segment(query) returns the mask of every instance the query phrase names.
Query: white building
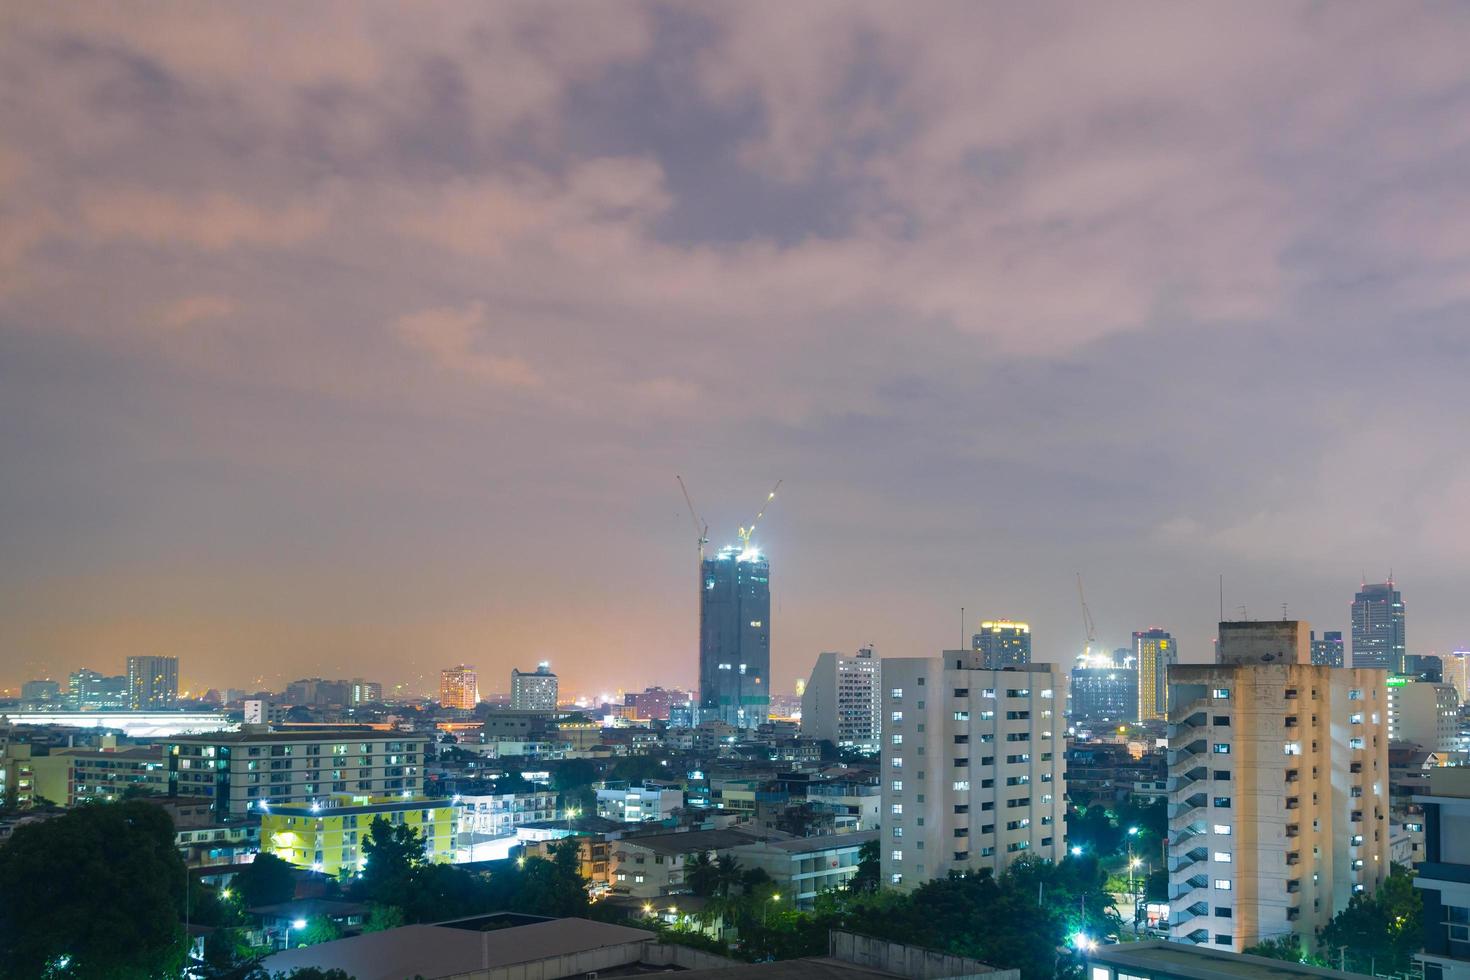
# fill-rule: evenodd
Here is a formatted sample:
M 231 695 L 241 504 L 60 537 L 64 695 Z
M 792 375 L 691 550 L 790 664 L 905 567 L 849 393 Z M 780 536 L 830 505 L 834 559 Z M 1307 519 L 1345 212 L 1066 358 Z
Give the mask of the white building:
M 982 669 L 980 653 L 962 650 L 931 658 L 886 658 L 883 670 L 884 734 L 881 765 L 883 827 L 880 854 L 885 883 L 907 890 L 953 871 L 1002 870 L 1023 854 L 1059 860 L 1064 843 L 1065 780 L 1062 707 L 1066 702 L 1066 675 L 1050 663 L 998 670 Z
M 535 672 L 523 672 L 513 667 L 511 677 L 511 709 L 519 711 L 555 711 L 558 703 L 558 677 L 550 671 L 549 662 L 541 661 Z
M 767 872 L 777 888 L 782 904 L 804 910 L 812 910 L 817 896 L 824 891 L 844 888 L 857 871 L 860 860 L 859 851 L 864 844 L 878 839 L 879 832 L 875 830 L 823 836 L 764 841 L 732 848 L 729 853 L 745 868 L 760 868 Z
M 805 737 L 830 741 L 839 747 L 874 752 L 878 750 L 881 737 L 881 663 L 870 648 L 862 648 L 853 657 L 831 651 L 820 654 L 802 694 L 801 732 Z
M 422 787 L 422 737 L 401 733 L 386 733 L 359 728 L 289 732 L 271 732 L 254 729 L 170 738 L 167 744 L 170 795 L 212 798 L 219 819 L 238 818 L 261 810 L 272 802 L 310 802 L 337 794 L 365 796 L 417 795 Z
M 1389 865 L 1387 700 L 1382 670 L 1312 665 L 1307 623 L 1293 621 L 1220 623 L 1216 665 L 1178 664 L 1170 667 L 1169 817 L 1170 927 L 1174 940 L 1239 951 L 1262 940 L 1295 933 L 1310 947 L 1318 930 L 1359 891 L 1373 892 L 1387 874 Z
M 673 816 L 675 810 L 683 805 L 684 799 L 682 790 L 663 786 L 627 786 L 623 787 L 596 789 L 597 815 L 604 818 L 628 823 L 665 820 Z
M 1429 751 L 1445 753 L 1458 752 L 1462 746 L 1459 730 L 1460 698 L 1453 684 L 1424 682 L 1411 677 L 1393 676 L 1387 678 L 1389 741 L 1414 743 Z

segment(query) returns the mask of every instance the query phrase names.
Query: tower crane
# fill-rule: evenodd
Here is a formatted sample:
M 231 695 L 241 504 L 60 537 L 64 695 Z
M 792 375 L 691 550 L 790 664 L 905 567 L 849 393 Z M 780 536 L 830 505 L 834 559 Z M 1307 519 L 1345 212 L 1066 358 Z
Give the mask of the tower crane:
M 1090 658 L 1093 645 L 1096 644 L 1095 625 L 1084 595 L 1082 577 L 1079 571 L 1076 575 L 1077 586 L 1083 619 L 1085 635 L 1084 657 Z
M 759 512 L 749 526 L 739 528 L 738 534 L 742 542 L 742 551 L 750 551 L 750 540 L 758 523 L 763 516 L 770 503 L 774 498 L 783 481 L 779 479 L 763 503 Z
M 705 546 L 708 542 L 708 524 L 699 518 L 681 475 L 675 475 L 680 487 L 696 533 L 700 561 L 702 566 L 704 558 Z

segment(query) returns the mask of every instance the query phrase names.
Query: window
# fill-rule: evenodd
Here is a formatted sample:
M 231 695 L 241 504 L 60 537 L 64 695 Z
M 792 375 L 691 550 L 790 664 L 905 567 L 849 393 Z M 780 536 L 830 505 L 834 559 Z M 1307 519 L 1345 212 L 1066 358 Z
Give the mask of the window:
M 901 733 L 894 733 L 891 737 L 891 743 L 894 745 L 901 745 L 903 742 L 903 737 Z
M 900 803 L 893 803 L 891 806 L 891 813 L 895 815 L 902 815 L 903 811 L 903 805 Z
M 969 698 L 969 690 L 966 688 L 956 688 L 953 693 L 955 698 Z
M 1214 938 L 1215 945 L 1229 946 L 1233 944 L 1233 936 L 1226 934 L 1216 934 Z
M 1232 918 L 1233 914 L 1232 909 L 1228 906 L 1218 906 L 1214 908 L 1214 915 L 1218 918 Z
M 1232 882 L 1228 879 L 1214 879 L 1214 886 L 1215 890 L 1228 891 L 1232 889 Z
M 901 723 L 903 720 L 903 711 L 893 711 L 891 714 L 891 721 L 894 723 Z
M 901 849 L 895 849 L 891 851 L 891 859 L 895 862 L 900 862 L 903 858 L 903 853 Z
M 1228 699 L 1230 695 L 1229 688 L 1215 688 L 1212 693 L 1212 697 L 1215 699 Z
M 970 715 L 968 711 L 955 711 L 952 718 L 956 721 L 970 721 Z
M 1283 744 L 1284 754 L 1288 756 L 1297 756 L 1301 755 L 1302 751 L 1300 742 L 1287 742 Z
M 903 879 L 903 874 L 896 872 L 891 874 L 890 879 L 891 884 L 895 886 L 900 885 Z
M 1229 743 L 1214 743 L 1212 749 L 1212 753 L 1226 755 L 1230 754 L 1231 749 Z
M 893 780 L 891 785 L 894 792 L 901 792 L 903 789 L 903 780 Z
M 956 758 L 953 763 L 955 767 L 968 767 L 969 763 L 968 756 L 963 758 Z
M 903 766 L 903 758 L 900 756 L 894 756 L 891 761 L 891 765 L 893 769 L 901 769 Z
M 890 696 L 892 700 L 901 700 L 903 696 L 903 689 L 899 687 L 891 688 Z
M 1216 780 L 1227 781 L 1231 779 L 1231 773 L 1227 770 L 1214 770 L 1211 777 Z
M 1213 853 L 1213 860 L 1218 863 L 1231 863 L 1232 857 L 1229 852 L 1217 851 Z
M 1231 829 L 1230 825 L 1217 824 L 1213 826 L 1213 831 L 1216 835 L 1227 836 L 1231 836 Z
M 1349 720 L 1350 724 L 1363 724 L 1363 715 L 1360 713 L 1354 713 L 1349 716 Z
M 1008 689 L 1005 694 L 1009 698 L 1026 698 L 1030 696 L 1030 689 Z
M 1212 803 L 1212 805 L 1217 808 L 1230 808 L 1231 804 L 1231 799 L 1228 797 L 1214 797 Z
M 1358 689 L 1353 689 L 1348 692 L 1348 699 L 1353 701 L 1362 700 L 1362 690 Z
M 1350 750 L 1360 750 L 1364 748 L 1365 742 L 1362 737 L 1353 737 L 1349 739 Z
M 953 782 L 952 790 L 956 792 L 968 792 L 970 789 L 970 784 L 968 780 L 957 780 Z

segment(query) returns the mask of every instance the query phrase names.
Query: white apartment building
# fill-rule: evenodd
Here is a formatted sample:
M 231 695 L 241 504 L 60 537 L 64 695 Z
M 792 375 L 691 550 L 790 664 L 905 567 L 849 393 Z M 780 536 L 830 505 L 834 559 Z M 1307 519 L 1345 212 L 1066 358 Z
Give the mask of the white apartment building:
M 856 875 L 863 845 L 878 838 L 879 832 L 875 830 L 822 836 L 765 841 L 735 847 L 728 852 L 745 868 L 760 868 L 770 876 L 778 891 L 781 902 L 802 910 L 813 910 L 818 895 L 825 891 L 842 889 Z
M 1389 735 L 1390 742 L 1414 743 L 1431 752 L 1453 753 L 1462 749 L 1459 714 L 1460 696 L 1452 684 L 1420 681 L 1412 677 L 1392 676 L 1386 679 Z
M 881 716 L 882 707 L 881 696 L 882 661 L 875 657 L 871 648 L 863 648 L 854 657 L 834 652 L 824 652 L 820 654 L 802 694 L 801 732 L 805 737 L 831 741 L 840 748 L 851 748 L 869 752 L 878 751 L 882 731 Z
M 557 793 L 551 790 L 539 790 L 529 793 L 512 793 L 454 796 L 453 801 L 457 814 L 457 828 L 460 833 L 487 836 L 502 836 L 514 833 L 516 828 L 524 824 L 557 819 Z
M 337 794 L 376 796 L 419 794 L 422 787 L 422 736 L 354 728 L 290 732 L 272 732 L 250 729 L 170 738 L 167 744 L 170 795 L 212 798 L 218 819 L 241 818 L 269 803 L 309 802 Z
M 660 821 L 670 818 L 684 802 L 684 792 L 677 787 L 646 785 L 642 786 L 622 786 L 596 789 L 597 816 L 622 822 L 639 822 Z
M 1176 941 L 1239 951 L 1262 940 L 1296 933 L 1310 947 L 1318 930 L 1359 891 L 1373 892 L 1389 871 L 1389 789 L 1386 672 L 1312 665 L 1307 623 L 1293 621 L 1220 623 L 1216 665 L 1179 664 L 1170 667 L 1169 814 L 1170 930 Z
M 522 672 L 516 668 L 511 671 L 511 709 L 518 711 L 538 711 L 555 712 L 559 696 L 559 679 L 550 669 L 549 662 L 541 661 L 534 672 Z
M 1023 854 L 1057 861 L 1064 848 L 1065 767 L 1063 706 L 1066 702 L 1066 675 L 1052 664 L 1032 664 L 998 670 L 983 669 L 981 653 L 961 649 L 930 658 L 885 658 L 883 670 L 884 735 L 881 758 L 882 799 L 881 866 L 885 883 L 906 890 L 954 871 L 1002 870 Z

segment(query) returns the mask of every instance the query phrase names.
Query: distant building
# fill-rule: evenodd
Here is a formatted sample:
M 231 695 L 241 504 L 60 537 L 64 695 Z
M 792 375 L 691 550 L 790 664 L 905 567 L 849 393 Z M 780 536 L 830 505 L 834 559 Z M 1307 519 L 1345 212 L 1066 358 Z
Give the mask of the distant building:
M 380 818 L 395 826 L 407 826 L 423 835 L 426 860 L 432 863 L 450 863 L 455 851 L 455 808 L 449 799 L 437 799 L 335 795 L 318 801 L 274 804 L 261 815 L 260 852 L 269 853 L 293 865 L 335 877 L 344 872 L 357 873 L 367 864 L 362 842 L 376 819 Z
M 1387 699 L 1382 671 L 1312 665 L 1308 624 L 1295 621 L 1220 622 L 1217 663 L 1172 666 L 1169 738 L 1169 808 L 1170 934 L 1177 941 L 1240 951 L 1263 940 L 1295 935 L 1310 949 L 1320 928 L 1358 892 L 1373 893 L 1389 871 Z
M 137 656 L 127 658 L 127 672 L 130 697 L 130 707 L 134 710 L 170 709 L 177 706 L 179 683 L 178 670 L 179 662 L 177 657 L 157 656 Z
M 808 738 L 829 741 L 840 748 L 851 748 L 867 752 L 878 752 L 881 735 L 881 663 L 870 648 L 862 648 L 853 656 L 832 652 L 821 653 L 804 688 L 801 705 L 801 733 Z
M 988 669 L 999 669 L 1009 666 L 1019 666 L 1031 663 L 1032 648 L 1029 623 L 1006 620 L 982 621 L 979 632 L 972 636 L 972 646 L 974 651 L 981 654 L 983 666 Z
M 353 678 L 350 683 L 349 690 L 349 703 L 353 706 L 367 704 L 380 703 L 383 699 L 383 691 L 381 683 L 368 681 L 361 678 Z
M 670 712 L 673 707 L 688 703 L 689 695 L 682 691 L 666 689 L 662 687 L 655 686 L 636 693 L 626 693 L 624 705 L 633 708 L 635 717 L 644 719 L 666 721 L 670 720 Z
M 650 822 L 668 820 L 684 802 L 683 790 L 666 786 L 621 786 L 596 790 L 597 816 L 621 822 Z
M 1470 703 L 1470 651 L 1459 650 L 1451 653 L 1443 658 L 1442 669 L 1442 679 L 1456 688 L 1462 704 Z
M 1311 634 L 1311 653 L 1312 663 L 1319 666 L 1340 667 L 1345 666 L 1345 653 L 1343 635 L 1341 631 L 1324 631 L 1319 639 L 1314 630 Z
M 1071 672 L 1070 694 L 1071 706 L 1071 720 L 1074 725 L 1116 725 L 1138 721 L 1139 703 L 1139 675 L 1130 657 L 1120 662 L 1114 657 L 1098 656 L 1080 659 Z
M 96 671 L 83 668 L 70 674 L 68 680 L 68 699 L 72 707 L 78 710 L 127 710 L 131 702 L 129 681 L 127 675 L 108 676 Z
M 513 668 L 511 674 L 511 709 L 521 711 L 556 711 L 559 695 L 559 684 L 557 675 L 552 672 L 548 661 L 541 661 L 534 672 L 523 672 Z
M 59 682 L 48 680 L 33 680 L 23 683 L 21 690 L 21 699 L 26 702 L 32 702 L 44 704 L 59 702 L 61 698 L 61 687 Z
M 461 664 L 455 667 L 442 670 L 441 675 L 439 703 L 442 707 L 473 710 L 479 702 L 477 675 L 474 667 Z
M 1133 633 L 1134 656 L 1138 674 L 1138 705 L 1137 720 L 1141 722 L 1166 720 L 1169 710 L 1169 689 L 1168 672 L 1178 661 L 1177 645 L 1169 632 L 1156 626 L 1147 630 Z
M 1066 698 L 1066 675 L 1051 664 L 1033 664 L 1005 670 L 983 669 L 979 652 L 959 650 L 928 658 L 885 658 L 883 670 L 884 735 L 881 760 L 882 816 L 881 864 L 884 883 L 906 891 L 955 871 L 990 870 L 998 874 L 1024 854 L 1055 862 L 1063 855 L 1066 788 L 1063 720 L 1059 715 Z
M 1395 587 L 1393 581 L 1380 584 L 1364 584 L 1356 595 L 1352 604 L 1352 662 L 1354 667 L 1381 669 L 1397 674 L 1404 673 L 1405 643 L 1405 609 L 1401 594 Z
M 1459 733 L 1460 698 L 1452 685 L 1422 681 L 1410 676 L 1392 675 L 1385 679 L 1388 701 L 1389 741 L 1413 743 L 1428 751 L 1451 754 L 1460 750 L 1462 743 Z
M 701 563 L 700 648 L 700 720 L 717 718 L 739 729 L 754 729 L 767 720 L 770 702 L 770 613 L 769 562 L 758 550 L 727 547 Z
M 782 896 L 782 900 L 801 910 L 813 910 L 818 896 L 827 891 L 842 891 L 857 873 L 862 845 L 881 839 L 878 829 L 830 835 L 767 841 L 736 846 L 728 852 L 745 868 L 758 868 L 765 871 Z
M 1444 662 L 1441 657 L 1434 655 L 1426 655 L 1406 654 L 1405 659 L 1404 675 L 1433 683 L 1441 683 L 1444 679 Z
M 164 796 L 168 790 L 168 769 L 162 746 L 118 746 L 116 736 L 104 736 L 97 748 L 53 750 L 49 755 L 36 757 L 32 760 L 37 794 L 56 803 L 71 806 L 90 801 L 109 801 L 121 798 L 128 792 Z

